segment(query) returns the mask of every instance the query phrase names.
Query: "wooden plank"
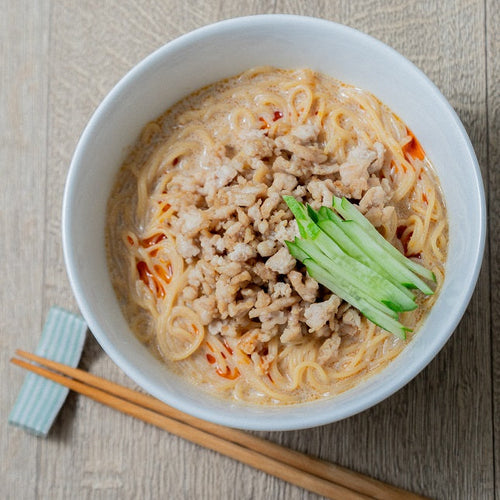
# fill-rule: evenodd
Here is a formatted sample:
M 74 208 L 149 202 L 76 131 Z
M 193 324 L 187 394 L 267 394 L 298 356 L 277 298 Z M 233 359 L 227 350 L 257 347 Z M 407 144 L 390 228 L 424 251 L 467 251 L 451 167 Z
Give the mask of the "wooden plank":
M 1 489 L 3 498 L 33 498 L 36 493 L 38 440 L 28 437 L 22 430 L 7 426 L 6 421 L 25 376 L 23 372 L 12 367 L 8 361 L 15 348 L 23 345 L 32 350 L 37 344 L 42 324 L 43 243 L 44 239 L 46 172 L 46 142 L 48 63 L 47 65 L 49 2 L 18 2 L 0 1 L 0 59 L 1 63 L 0 86 L 2 98 L 0 102 L 0 178 L 2 186 L 0 190 L 0 275 L 2 279 L 0 290 L 0 370 L 2 374 L 0 452 L 2 458 Z
M 500 338 L 497 332 L 497 326 L 500 322 L 500 295 L 498 291 L 500 287 L 500 127 L 500 24 L 500 11 L 498 1 L 487 0 L 486 8 L 487 100 L 487 143 L 488 147 L 487 154 L 488 180 L 487 184 L 489 233 L 488 232 L 490 259 L 491 281 L 491 343 L 493 402 L 493 412 L 492 417 L 494 428 L 495 499 L 500 499 Z
M 451 340 L 429 367 L 404 389 L 378 406 L 351 419 L 319 429 L 300 434 L 301 449 L 376 477 L 388 482 L 434 498 L 492 498 L 494 485 L 491 413 L 490 344 L 489 263 L 486 259 L 478 286 L 467 312 Z M 414 62 L 435 82 L 457 111 L 470 136 L 486 178 L 486 144 L 484 140 L 486 121 L 484 34 L 484 5 L 479 2 L 352 2 L 343 9 L 337 4 L 323 5 L 322 16 L 355 27 L 384 41 Z M 289 2 L 277 3 L 302 14 L 307 13 L 306 2 Z M 283 436 L 287 445 L 296 446 L 296 435 Z

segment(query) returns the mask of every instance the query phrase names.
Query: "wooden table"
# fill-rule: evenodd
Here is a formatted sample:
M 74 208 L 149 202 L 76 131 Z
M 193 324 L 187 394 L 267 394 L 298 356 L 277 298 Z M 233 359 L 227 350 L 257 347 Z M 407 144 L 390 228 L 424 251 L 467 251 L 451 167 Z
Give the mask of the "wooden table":
M 500 337 L 497 326 L 500 321 L 499 223 L 500 157 L 500 6 L 497 0 L 435 0 L 426 2 L 277 0 L 133 1 L 18 1 L 0 0 L 0 172 L 0 278 L 1 413 L 0 442 L 0 497 L 15 499 L 154 499 L 312 499 L 316 496 L 75 395 L 70 395 L 48 439 L 38 439 L 7 425 L 7 418 L 25 374 L 8 363 L 16 347 L 34 350 L 49 306 L 58 305 L 77 312 L 63 263 L 60 229 L 62 193 L 69 162 L 80 134 L 95 107 L 127 70 L 156 48 L 187 31 L 225 18 L 261 13 L 291 13 L 322 17 L 355 27 L 389 44 L 419 66 L 438 86 L 457 111 L 471 137 L 482 171 L 489 203 L 489 235 L 482 272 L 473 299 L 455 334 L 435 360 L 413 381 L 389 399 L 362 414 L 331 425 L 304 431 L 262 434 L 272 440 L 431 497 L 447 499 L 500 498 Z M 133 385 L 89 335 L 81 365 L 86 369 L 124 384 Z

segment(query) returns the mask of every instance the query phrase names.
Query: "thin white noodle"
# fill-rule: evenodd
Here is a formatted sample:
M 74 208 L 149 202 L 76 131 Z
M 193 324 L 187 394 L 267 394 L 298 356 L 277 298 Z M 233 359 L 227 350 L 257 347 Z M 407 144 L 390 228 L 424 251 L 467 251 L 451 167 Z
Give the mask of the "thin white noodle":
M 263 158 L 256 158 L 245 142 L 239 151 L 233 138 L 239 136 L 274 138 L 294 133 L 296 126 L 312 127 L 319 130 L 319 147 L 332 163 L 342 163 L 353 148 L 360 144 L 372 149 L 377 142 L 384 146 L 387 160 L 379 174 L 390 182 L 393 190 L 391 203 L 397 208 L 378 228 L 385 237 L 432 269 L 436 275 L 438 291 L 443 281 L 447 242 L 446 214 L 437 183 L 427 158 L 414 157 L 407 153 L 415 140 L 404 124 L 372 95 L 310 70 L 291 71 L 260 67 L 206 88 L 182 101 L 158 119 L 146 125 L 135 148 L 124 163 L 109 202 L 107 228 L 108 259 L 114 286 L 126 317 L 139 338 L 162 356 L 172 369 L 222 395 L 256 403 L 289 404 L 340 393 L 357 384 L 360 380 L 389 363 L 406 345 L 363 318 L 358 334 L 341 336 L 337 357 L 325 364 L 321 362 L 322 339 L 310 334 L 295 343 L 283 344 L 277 336 L 259 342 L 250 355 L 241 345 L 244 334 L 259 326 L 257 319 L 247 319 L 236 325 L 240 330 L 230 335 L 210 335 L 200 314 L 183 295 L 190 284 L 197 257 L 183 258 L 179 251 L 180 235 L 171 222 L 179 215 L 177 207 L 188 196 L 194 204 L 206 203 L 199 193 L 181 191 L 191 181 L 221 166 L 225 155 L 230 153 L 243 162 L 242 177 L 247 169 L 255 185 L 272 183 L 273 169 Z M 248 219 L 247 207 L 237 208 L 225 207 L 217 196 L 223 195 L 224 189 L 214 194 L 217 204 L 203 207 L 204 224 L 208 225 L 215 210 L 226 210 L 229 215 L 237 213 L 239 222 Z M 404 313 L 403 319 L 415 329 L 435 300 L 435 296 L 420 300 L 419 313 Z M 213 286 L 205 282 L 199 286 L 208 296 L 213 292 Z

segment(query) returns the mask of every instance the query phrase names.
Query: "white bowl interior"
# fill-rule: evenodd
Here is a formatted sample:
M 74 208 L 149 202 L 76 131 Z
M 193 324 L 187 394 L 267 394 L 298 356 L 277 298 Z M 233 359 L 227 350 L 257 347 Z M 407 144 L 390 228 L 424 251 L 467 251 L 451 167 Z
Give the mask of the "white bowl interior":
M 98 108 L 81 137 L 70 168 L 65 191 L 63 213 L 63 242 L 66 263 L 71 284 L 81 311 L 94 335 L 111 358 L 133 379 L 147 391 L 169 404 L 201 418 L 234 427 L 259 430 L 283 430 L 310 427 L 335 421 L 357 413 L 384 399 L 408 382 L 435 356 L 456 327 L 469 301 L 477 279 L 483 253 L 485 232 L 485 205 L 481 176 L 470 141 L 455 113 L 434 85 L 412 64 L 392 49 L 368 36 L 347 27 L 321 20 L 296 16 L 274 15 L 234 19 L 205 27 L 174 40 L 148 57 L 121 80 Z M 132 333 L 124 320 L 110 282 L 105 253 L 104 232 L 106 204 L 115 176 L 129 145 L 133 143 L 145 123 L 155 118 L 179 99 L 200 87 L 258 65 L 270 65 L 287 68 L 306 67 L 329 74 L 343 81 L 371 91 L 403 119 L 419 139 L 435 167 L 441 182 L 449 215 L 450 239 L 445 283 L 439 299 L 419 333 L 399 357 L 384 370 L 353 389 L 335 398 L 299 405 L 273 408 L 236 404 L 207 395 L 168 371 L 162 363 L 154 359 Z

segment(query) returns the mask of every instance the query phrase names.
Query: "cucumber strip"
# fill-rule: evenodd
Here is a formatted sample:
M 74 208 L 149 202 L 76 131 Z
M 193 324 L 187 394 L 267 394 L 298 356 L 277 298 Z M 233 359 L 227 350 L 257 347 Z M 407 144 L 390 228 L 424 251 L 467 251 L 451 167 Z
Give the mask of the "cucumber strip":
M 309 258 L 304 261 L 307 271 L 311 277 L 329 289 L 338 296 L 355 307 L 367 318 L 378 326 L 404 340 L 406 339 L 406 332 L 411 330 L 405 327 L 396 319 L 387 314 L 371 304 L 365 298 L 349 294 L 345 289 L 339 287 L 336 280 L 334 280 L 326 273 L 324 268 L 318 264 L 312 259 Z
M 306 240 L 295 240 L 295 244 L 304 252 L 334 277 L 339 281 L 339 285 L 351 291 L 355 291 L 357 295 L 368 297 L 377 303 L 381 303 L 396 312 L 399 312 L 416 309 L 417 304 L 405 296 L 401 296 L 408 302 L 404 303 L 400 302 L 401 297 L 396 295 L 394 291 L 399 292 L 393 285 L 382 277 L 365 266 L 344 254 L 334 255 L 330 248 L 326 249 L 328 253 L 324 252 L 323 245 L 329 246 L 336 244 L 321 232 L 326 241 L 321 241 L 322 238 L 314 241 Z M 393 288 L 388 291 L 391 286 Z
M 342 220 L 338 214 L 333 211 L 334 210 L 329 207 L 325 206 L 321 206 L 318 212 L 317 211 L 318 221 L 331 220 L 334 222 L 339 222 Z
M 345 273 L 354 282 L 361 288 L 365 287 L 370 296 L 385 303 L 388 307 L 398 312 L 414 310 L 417 306 L 413 295 L 409 296 L 390 281 L 369 267 L 346 254 L 335 241 L 334 241 L 321 230 L 314 240 L 322 254 L 329 259 Z M 315 259 L 321 264 L 321 258 Z
M 306 258 L 310 258 L 307 253 L 306 253 L 297 246 L 294 242 L 290 241 L 285 241 L 285 243 L 288 249 L 291 256 L 300 261 L 303 263 Z
M 436 278 L 433 272 L 421 265 L 409 259 L 402 254 L 379 233 L 366 217 L 365 217 L 345 198 L 333 197 L 333 207 L 345 220 L 349 219 L 354 220 L 360 224 L 369 236 L 380 245 L 386 249 L 394 258 L 407 267 L 415 273 L 431 281 L 436 282 Z
M 382 236 L 360 212 L 344 198 L 334 198 L 333 207 L 338 213 L 328 207 L 322 207 L 316 212 L 310 205 L 306 206 L 291 196 L 283 196 L 285 201 L 295 217 L 301 237 L 286 243 L 290 254 L 304 264 L 310 276 L 356 308 L 368 319 L 380 327 L 405 340 L 407 332 L 412 330 L 399 323 L 399 312 L 414 310 L 417 306 L 414 295 L 408 288 L 418 288 L 426 294 L 433 294 L 432 289 L 415 274 L 436 280 L 432 272 L 408 259 L 389 243 Z
M 363 299 L 365 303 L 394 319 L 398 319 L 398 314 L 386 305 L 370 296 L 364 289 L 360 289 L 353 283 L 338 274 L 334 268 L 323 263 L 319 263 L 307 255 L 302 262 L 306 264 L 306 268 L 311 267 L 318 270 L 321 268 L 319 275 L 323 276 L 323 281 L 315 280 L 321 283 L 328 282 L 332 287 L 325 285 L 333 292 L 352 305 L 356 305 L 351 301 L 359 302 L 359 299 Z
M 312 220 L 317 224 L 320 219 L 319 212 L 317 212 L 308 204 L 306 204 L 307 212 L 307 213 Z M 321 210 L 324 207 L 320 207 L 320 212 Z
M 382 265 L 369 253 L 364 251 L 363 246 L 354 242 L 344 231 L 342 225 L 342 219 L 330 209 L 326 207 L 322 207 L 318 214 L 318 224 L 321 229 L 345 251 L 348 255 L 369 267 L 383 276 L 390 281 L 402 292 L 412 299 L 414 298 L 413 293 L 409 290 L 397 279 L 393 276 L 391 272 Z
M 368 294 L 377 300 L 382 302 L 390 308 L 398 312 L 413 310 L 417 307 L 412 294 L 408 295 L 390 281 L 369 267 L 346 254 L 339 245 L 324 233 L 309 215 L 312 211 L 313 217 L 318 218 L 316 214 L 311 207 L 305 208 L 303 204 L 288 195 L 285 200 L 296 217 L 300 232 L 304 240 L 314 242 L 315 248 L 310 248 L 310 251 L 314 251 L 316 255 L 311 255 L 307 249 L 302 247 L 300 241 L 294 241 L 298 246 L 321 264 L 321 253 L 326 258 L 331 260 L 334 266 L 338 266 L 343 273 L 347 273 L 344 278 L 356 282 L 357 286 L 362 289 L 366 286 Z
M 317 233 L 321 231 L 319 228 L 307 213 L 307 210 L 303 204 L 298 201 L 292 196 L 285 195 L 283 198 L 292 212 L 295 217 L 296 221 L 298 225 L 300 235 L 304 238 L 314 238 Z
M 388 252 L 385 248 L 375 242 L 372 238 L 368 237 L 360 224 L 353 220 L 346 220 L 342 222 L 342 227 L 347 235 L 358 245 L 363 245 L 365 250 L 380 262 L 383 262 L 386 269 L 395 279 L 408 288 L 417 288 L 427 295 L 432 295 L 433 291 L 427 284 L 414 273 L 399 261 L 393 258 L 392 254 Z

